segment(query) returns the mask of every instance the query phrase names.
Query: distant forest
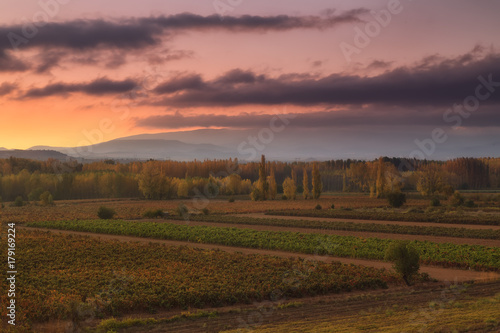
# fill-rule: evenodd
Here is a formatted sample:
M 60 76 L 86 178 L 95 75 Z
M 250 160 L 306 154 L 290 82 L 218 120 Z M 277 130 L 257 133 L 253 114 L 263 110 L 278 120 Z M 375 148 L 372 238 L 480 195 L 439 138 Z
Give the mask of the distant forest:
M 214 195 L 227 195 L 250 194 L 259 178 L 259 162 L 241 163 L 236 159 L 195 161 L 188 162 L 164 161 L 133 162 L 124 164 L 109 160 L 85 164 L 74 161 L 63 162 L 53 159 L 38 161 L 13 157 L 6 159 L 0 159 L 0 196 L 3 201 L 11 201 L 20 196 L 25 200 L 38 201 L 41 194 L 48 191 L 55 200 L 72 199 L 117 198 L 134 198 L 163 199 L 184 198 L 209 191 Z M 349 160 L 334 160 L 317 163 L 320 172 L 323 192 L 369 192 L 373 196 L 382 196 L 386 193 L 397 191 L 418 191 L 426 196 L 439 195 L 448 195 L 455 190 L 484 190 L 500 188 L 500 158 L 457 158 L 446 162 L 382 157 L 373 161 Z M 267 162 L 265 171 L 275 179 L 278 194 L 283 192 L 283 183 L 287 177 L 292 177 L 296 185 L 296 193 L 302 193 L 304 172 L 311 174 L 314 162 Z M 311 176 L 307 181 L 311 184 Z

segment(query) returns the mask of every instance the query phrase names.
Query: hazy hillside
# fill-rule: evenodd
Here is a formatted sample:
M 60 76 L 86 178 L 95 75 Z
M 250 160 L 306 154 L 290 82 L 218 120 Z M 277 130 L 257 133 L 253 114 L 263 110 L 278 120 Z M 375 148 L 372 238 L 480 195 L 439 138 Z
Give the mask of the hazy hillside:
M 19 158 L 23 158 L 37 160 L 46 160 L 50 158 L 65 161 L 71 158 L 70 157 L 60 152 L 53 150 L 6 150 L 0 149 L 0 158 L 3 159 L 13 157 Z

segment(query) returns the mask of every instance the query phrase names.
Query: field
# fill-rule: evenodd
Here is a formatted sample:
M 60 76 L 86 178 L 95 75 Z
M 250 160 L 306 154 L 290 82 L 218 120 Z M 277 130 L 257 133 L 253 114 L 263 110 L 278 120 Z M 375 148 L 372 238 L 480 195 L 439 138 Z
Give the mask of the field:
M 390 331 L 413 330 L 414 326 L 400 326 L 401 319 L 425 309 L 445 291 L 461 289 L 452 301 L 436 305 L 427 328 L 433 330 L 474 328 L 478 331 L 495 330 L 500 320 L 495 310 L 498 305 L 500 258 L 498 213 L 484 205 L 462 211 L 446 206 L 426 212 L 428 200 L 410 199 L 403 209 L 388 208 L 385 201 L 361 195 L 337 196 L 332 194 L 316 201 L 308 200 L 254 202 L 237 198 L 235 202 L 224 200 L 210 200 L 202 207 L 191 200 L 151 201 L 133 200 L 88 200 L 56 202 L 56 206 L 3 207 L 1 213 L 2 221 L 15 222 L 17 229 L 19 284 L 24 286 L 19 293 L 18 331 L 59 332 L 84 330 L 99 332 L 147 332 L 151 331 L 202 332 L 234 331 L 239 328 L 251 328 L 258 332 Z M 407 287 L 384 260 L 385 249 L 396 240 L 409 238 L 421 254 L 421 271 L 430 274 L 420 276 L 412 287 Z M 118 212 L 115 220 L 97 220 L 96 210 L 103 205 Z M 149 209 L 170 212 L 166 219 L 149 219 L 142 217 Z M 188 207 L 189 213 L 179 217 L 177 211 L 180 204 Z M 408 307 L 402 299 L 416 297 L 415 303 Z M 358 318 L 371 324 L 359 327 Z M 448 281 L 459 281 L 451 290 Z M 476 279 L 475 285 L 463 284 Z M 313 209 L 319 203 L 324 209 Z M 339 313 L 332 318 L 331 311 Z M 336 208 L 328 209 L 333 202 Z

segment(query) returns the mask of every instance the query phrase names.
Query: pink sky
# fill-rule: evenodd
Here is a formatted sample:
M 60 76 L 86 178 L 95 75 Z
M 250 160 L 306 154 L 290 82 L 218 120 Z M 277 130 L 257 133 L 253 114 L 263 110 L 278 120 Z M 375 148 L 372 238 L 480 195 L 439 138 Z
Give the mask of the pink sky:
M 212 0 L 139 1 L 93 1 L 61 0 L 49 21 L 57 24 L 49 33 L 45 25 L 15 52 L 9 45 L 9 32 L 22 36 L 21 28 L 44 10 L 36 1 L 27 3 L 8 0 L 0 2 L 0 17 L 3 59 L 0 63 L 0 147 L 24 149 L 35 145 L 76 146 L 89 141 L 93 143 L 136 134 L 221 126 L 215 115 L 232 115 L 231 125 L 243 114 L 272 114 L 276 108 L 299 114 L 334 114 L 337 124 L 350 117 L 361 118 L 368 114 L 392 121 L 394 109 L 405 117 L 397 126 L 412 126 L 412 117 L 426 115 L 425 128 L 440 125 L 443 111 L 474 89 L 473 83 L 477 76 L 500 72 L 498 60 L 500 2 L 480 0 L 413 1 L 402 0 L 397 4 L 393 1 L 282 1 L 243 0 L 217 22 L 208 18 L 217 13 Z M 413 98 L 407 100 L 391 97 L 389 92 L 381 92 L 384 98 L 370 92 L 371 85 L 376 89 L 382 84 L 399 86 L 395 78 L 404 68 L 413 75 L 411 81 L 439 72 L 455 73 L 453 66 L 464 71 L 449 92 L 444 81 L 442 98 L 430 96 L 425 90 L 433 80 L 428 78 L 415 88 L 428 101 L 424 104 Z M 362 29 L 375 18 L 369 12 L 386 10 L 391 4 L 399 9 L 387 25 L 348 61 L 342 51 L 342 43 L 355 46 L 355 27 Z M 498 116 L 499 93 L 483 103 L 490 120 L 485 131 L 499 132 L 500 120 Z M 110 32 L 103 22 L 118 27 L 115 36 L 92 45 L 92 31 Z M 153 43 L 139 37 L 133 46 L 114 46 L 114 37 L 130 42 L 137 30 L 154 39 Z M 470 123 L 471 130 L 483 131 L 483 115 Z M 148 121 L 151 116 L 167 116 L 163 127 Z M 244 77 L 223 84 L 234 70 Z M 204 122 L 191 119 L 193 115 L 209 115 Z M 181 115 L 174 127 L 167 123 L 174 115 Z M 343 87 L 354 80 L 358 82 L 344 92 Z M 294 91 L 310 91 L 297 99 Z M 170 20 L 163 26 L 157 19 L 162 17 Z M 68 39 L 53 42 L 67 32 Z M 270 25 L 262 25 L 262 18 L 271 21 Z M 328 99 L 328 89 L 337 98 Z M 71 35 L 70 28 L 76 26 L 75 36 Z M 341 126 L 358 126 L 354 121 Z M 243 15 L 252 15 L 252 20 L 245 20 Z M 83 23 L 89 30 L 77 28 Z M 463 86 L 458 86 L 460 78 L 464 78 Z M 53 4 L 58 0 L 40 1 Z M 178 16 L 189 12 L 192 16 Z M 500 140 L 493 134 L 491 140 Z

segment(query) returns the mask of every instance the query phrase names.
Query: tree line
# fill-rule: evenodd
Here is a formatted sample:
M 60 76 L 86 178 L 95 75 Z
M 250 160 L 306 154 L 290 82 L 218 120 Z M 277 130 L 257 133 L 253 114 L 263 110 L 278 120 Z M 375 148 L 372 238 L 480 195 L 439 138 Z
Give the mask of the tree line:
M 290 162 L 266 161 L 263 155 L 260 162 L 239 163 L 238 159 L 193 161 L 188 162 L 172 161 L 139 161 L 124 163 L 108 160 L 83 164 L 73 160 L 64 162 L 56 160 L 38 161 L 19 158 L 0 159 L 0 196 L 3 201 L 11 201 L 18 197 L 31 201 L 38 200 L 41 194 L 48 191 L 55 199 L 129 198 L 164 199 L 191 197 L 201 192 L 225 195 L 249 194 L 253 200 L 272 200 L 282 193 L 284 198 L 294 200 L 299 194 L 304 198 L 318 198 L 321 192 L 338 191 L 369 192 L 372 196 L 381 197 L 394 192 L 416 190 L 426 196 L 441 194 L 446 195 L 458 189 L 500 189 L 500 158 L 459 158 L 447 161 L 434 161 L 381 157 L 372 161 L 350 160 L 335 160 L 320 162 Z

